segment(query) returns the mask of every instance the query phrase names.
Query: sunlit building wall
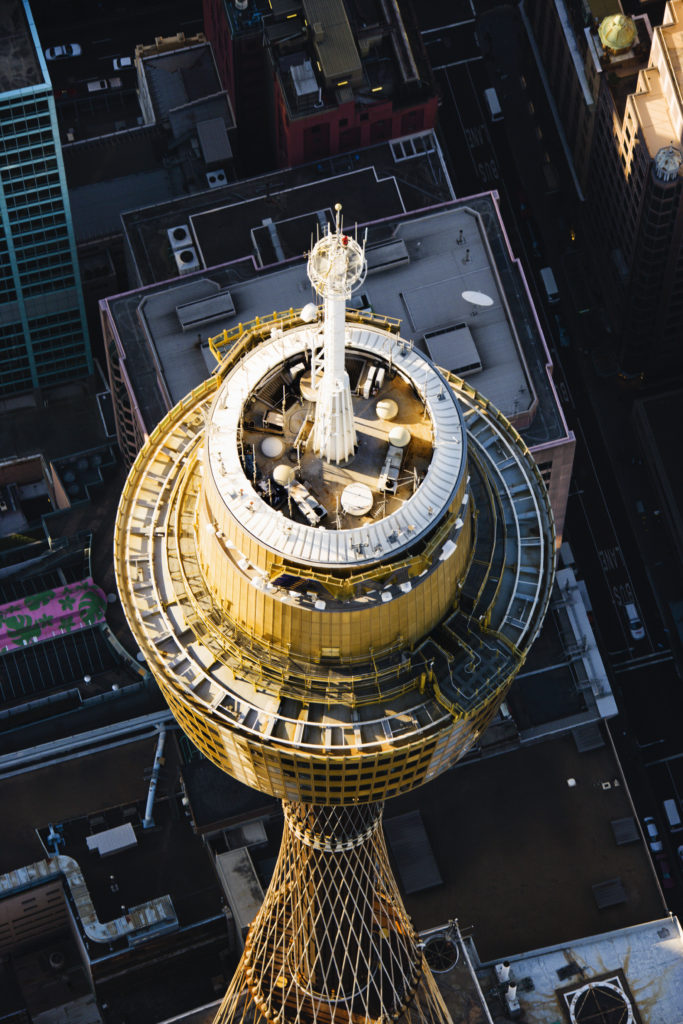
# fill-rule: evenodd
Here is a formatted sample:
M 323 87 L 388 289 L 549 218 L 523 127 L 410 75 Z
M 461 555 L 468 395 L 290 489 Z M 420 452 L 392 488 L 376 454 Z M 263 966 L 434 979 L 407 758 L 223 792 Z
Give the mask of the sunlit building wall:
M 92 362 L 51 82 L 28 4 L 12 0 L 3 6 L 3 30 L 0 36 L 0 245 L 0 395 L 5 396 L 85 376 L 92 372 Z
M 664 377 L 681 369 L 680 336 L 683 325 L 683 212 L 681 206 L 681 166 L 683 162 L 683 118 L 681 58 L 683 54 L 683 2 L 668 0 L 661 25 L 651 28 L 647 15 L 631 18 L 617 13 L 599 21 L 597 15 L 582 28 L 573 7 L 558 0 L 556 4 L 530 4 L 530 19 L 586 193 L 586 228 L 602 301 L 619 337 L 620 368 L 628 375 L 644 372 Z M 592 97 L 572 120 L 561 96 L 580 92 Z

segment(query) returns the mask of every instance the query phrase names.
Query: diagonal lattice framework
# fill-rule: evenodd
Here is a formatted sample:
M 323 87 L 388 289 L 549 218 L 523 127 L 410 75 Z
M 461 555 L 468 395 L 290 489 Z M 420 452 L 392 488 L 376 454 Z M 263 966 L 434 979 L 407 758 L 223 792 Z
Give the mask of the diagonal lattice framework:
M 381 825 L 382 804 L 341 807 L 325 807 L 285 801 L 285 829 L 277 865 L 263 905 L 250 930 L 239 965 L 214 1024 L 294 1021 L 309 1024 L 358 1024 L 394 1020 L 410 1022 L 446 1022 L 451 1020 L 423 957 L 416 934 L 404 908 L 390 868 Z

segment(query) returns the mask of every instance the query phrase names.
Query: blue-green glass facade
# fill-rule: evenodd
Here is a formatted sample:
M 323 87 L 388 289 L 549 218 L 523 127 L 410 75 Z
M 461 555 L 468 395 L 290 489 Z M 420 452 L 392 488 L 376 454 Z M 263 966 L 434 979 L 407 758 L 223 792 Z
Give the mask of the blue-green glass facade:
M 83 377 L 92 372 L 92 363 L 52 87 L 28 4 L 23 0 L 10 0 L 10 37 L 0 41 L 0 58 L 6 45 L 21 58 L 12 66 L 12 75 L 0 73 L 0 397 Z

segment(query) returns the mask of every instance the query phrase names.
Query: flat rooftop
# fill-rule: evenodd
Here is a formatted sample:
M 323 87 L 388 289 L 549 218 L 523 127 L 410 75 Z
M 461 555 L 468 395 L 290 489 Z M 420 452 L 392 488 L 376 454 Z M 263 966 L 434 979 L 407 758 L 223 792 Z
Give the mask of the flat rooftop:
M 222 88 L 210 44 L 200 43 L 146 56 L 139 62 L 138 77 L 143 85 L 136 90 L 127 87 L 119 94 L 127 106 L 117 106 L 117 131 L 101 119 L 109 114 L 105 108 L 96 120 L 98 110 L 84 97 L 74 99 L 71 117 L 64 106 L 59 107 L 62 124 L 70 123 L 70 139 L 77 139 L 62 147 L 75 233 L 78 243 L 121 234 L 121 214 L 128 209 L 186 196 L 189 191 L 200 194 L 211 193 L 211 183 L 217 180 L 213 172 L 219 168 L 224 181 L 233 157 L 229 134 L 236 127 L 228 95 Z M 148 97 L 141 116 L 139 96 Z M 123 74 L 133 76 L 132 70 Z
M 168 117 L 183 107 L 209 96 L 221 93 L 222 89 L 210 43 L 200 42 L 156 53 L 145 52 L 150 48 L 142 47 L 141 60 L 152 104 L 158 121 Z M 226 118 L 226 128 L 234 128 L 234 119 L 229 101 L 224 94 L 222 110 Z
M 178 272 L 167 232 L 184 224 L 191 233 L 191 245 L 199 247 L 203 267 L 215 267 L 248 257 L 259 267 L 291 259 L 299 259 L 311 243 L 311 234 L 323 226 L 320 216 L 336 202 L 342 202 L 348 224 L 368 222 L 449 201 L 455 198 L 435 134 L 428 132 L 413 137 L 369 147 L 356 153 L 333 156 L 316 163 L 279 171 L 171 200 L 122 213 L 121 222 L 141 286 L 175 277 Z
M 459 372 L 514 422 L 530 448 L 569 437 L 568 429 L 552 382 L 550 356 L 518 261 L 513 258 L 494 195 L 487 194 L 443 205 L 430 212 L 403 213 L 369 223 L 367 241 L 369 274 L 349 305 L 401 321 L 401 335 L 426 352 L 428 339 L 464 323 L 482 368 L 465 372 L 457 346 L 453 346 L 452 372 Z M 126 368 L 146 427 L 150 431 L 169 409 L 204 379 L 216 364 L 205 343 L 206 339 L 277 310 L 301 307 L 313 297 L 301 254 L 276 270 L 258 270 L 252 256 L 209 271 L 199 271 L 171 284 L 140 289 L 104 300 L 103 306 L 125 353 Z M 214 300 L 215 310 L 189 329 L 181 323 L 181 307 L 202 300 Z M 344 190 L 344 179 L 327 182 L 323 193 L 326 206 Z M 487 305 L 476 304 L 462 295 L 466 292 L 487 297 Z M 234 312 L 226 315 L 224 298 L 228 292 Z M 343 214 L 353 223 L 353 206 Z M 471 363 L 470 344 L 463 350 Z M 359 221 L 359 238 L 366 230 Z
M 170 895 L 180 928 L 187 928 L 221 913 L 221 891 L 204 847 L 197 839 L 186 816 L 182 814 L 173 786 L 178 771 L 170 742 L 161 792 L 153 807 L 154 827 L 142 828 L 146 800 L 139 800 L 103 809 L 93 808 L 87 815 L 58 822 L 64 842 L 59 851 L 61 855 L 73 858 L 80 867 L 98 919 L 102 923 L 116 920 L 129 908 Z M 136 846 L 101 855 L 87 840 L 104 832 L 128 825 L 135 837 Z M 90 950 L 93 960 L 107 952 L 108 946 L 97 944 Z M 41 839 L 47 844 L 47 829 L 40 828 Z M 147 773 L 153 764 L 153 757 L 147 768 Z
M 213 831 L 219 828 L 234 826 L 239 821 L 270 816 L 278 812 L 278 804 L 275 799 L 247 786 L 223 772 L 203 756 L 199 755 L 186 761 L 182 768 L 182 778 L 184 790 L 188 797 L 195 827 L 199 833 Z
M 558 1016 L 581 1022 L 600 1021 L 646 1021 L 650 1024 L 670 1024 L 681 1019 L 683 1000 L 683 937 L 677 918 L 663 917 L 637 925 L 564 943 L 559 946 L 537 950 L 509 957 L 511 976 L 518 983 L 517 996 L 525 1018 L 537 1024 L 557 1024 Z M 495 984 L 494 970 L 478 972 L 480 982 L 489 995 L 489 1005 L 493 1013 L 501 1011 L 502 1000 Z
M 654 66 L 641 71 L 642 79 L 647 86 L 647 90 L 636 94 L 634 87 L 632 99 L 646 143 L 648 153 L 652 159 L 660 149 L 670 146 L 676 137 L 675 129 L 668 101 L 664 92 L 664 85 L 659 70 Z
M 42 453 L 47 461 L 104 444 L 109 440 L 105 425 L 100 415 L 96 396 L 90 393 L 86 382 L 78 382 L 71 384 L 64 384 L 48 390 L 44 393 L 43 402 L 39 403 L 31 393 L 11 399 L 0 400 L 0 433 L 3 439 L 3 461 L 12 457 L 20 458 Z
M 30 10 L 21 0 L 4 0 L 2 14 L 2 29 L 0 33 L 0 94 L 39 85 L 45 85 L 45 81 L 37 48 L 39 44 Z
M 646 84 L 648 90 L 637 92 L 633 88 L 633 102 L 650 157 L 654 157 L 659 149 L 675 145 L 680 136 L 680 127 L 683 110 L 681 106 L 681 87 L 683 83 L 683 25 L 680 20 L 683 16 L 683 7 L 678 0 L 666 5 L 665 14 L 672 12 L 667 24 L 663 24 L 654 30 L 660 45 L 652 48 L 649 59 L 654 66 L 643 69 L 640 81 Z
M 135 803 L 146 799 L 148 784 L 145 779 L 145 772 L 152 767 L 157 739 L 149 738 L 102 750 L 84 757 L 67 760 L 30 772 L 2 777 L 2 804 L 5 833 L 0 849 L 0 875 L 44 858 L 45 852 L 36 830 L 53 822 L 65 821 L 93 814 L 102 809 Z
M 10 837 L 3 845 L 0 875 L 43 861 L 53 849 L 49 839 L 50 825 L 60 834 L 58 855 L 75 860 L 88 893 L 83 906 L 92 904 L 95 925 L 119 922 L 129 910 L 169 895 L 180 928 L 190 928 L 221 917 L 221 891 L 205 847 L 198 839 L 179 800 L 179 755 L 173 732 L 167 735 L 150 828 L 143 828 L 149 779 L 157 748 L 155 739 L 117 746 L 84 757 L 52 764 L 51 768 L 3 778 L 3 793 L 21 811 L 8 810 Z M 119 938 L 113 924 L 107 941 L 91 941 L 90 956 L 95 960 L 108 953 L 107 942 L 126 948 L 124 933 Z M 93 844 L 94 837 L 111 834 L 112 828 L 131 837 L 133 845 L 117 842 L 100 854 Z
M 457 917 L 463 932 L 472 934 L 481 962 L 508 959 L 521 950 L 536 949 L 660 918 L 667 913 L 648 853 L 642 840 L 618 847 L 610 822 L 634 814 L 619 766 L 610 744 L 580 753 L 570 734 L 476 763 L 462 763 L 424 787 L 386 804 L 385 819 L 419 808 L 443 884 L 403 898 L 417 930 L 436 928 Z M 614 878 L 622 880 L 625 901 L 600 910 L 592 886 Z M 577 780 L 574 788 L 567 785 L 568 778 Z

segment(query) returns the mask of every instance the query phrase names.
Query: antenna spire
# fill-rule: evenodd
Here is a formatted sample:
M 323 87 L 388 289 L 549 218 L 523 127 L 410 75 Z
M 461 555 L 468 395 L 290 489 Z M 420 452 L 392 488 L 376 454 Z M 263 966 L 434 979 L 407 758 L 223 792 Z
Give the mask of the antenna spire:
M 313 446 L 315 451 L 328 461 L 339 463 L 347 460 L 355 453 L 356 439 L 351 392 L 348 374 L 345 368 L 345 347 L 346 333 L 345 302 L 366 277 L 366 264 L 364 248 L 343 232 L 341 215 L 342 206 L 338 202 L 335 206 L 335 231 L 330 230 L 317 242 L 309 256 L 307 270 L 312 286 L 323 299 L 323 378 L 317 389 L 316 408 L 313 432 Z

